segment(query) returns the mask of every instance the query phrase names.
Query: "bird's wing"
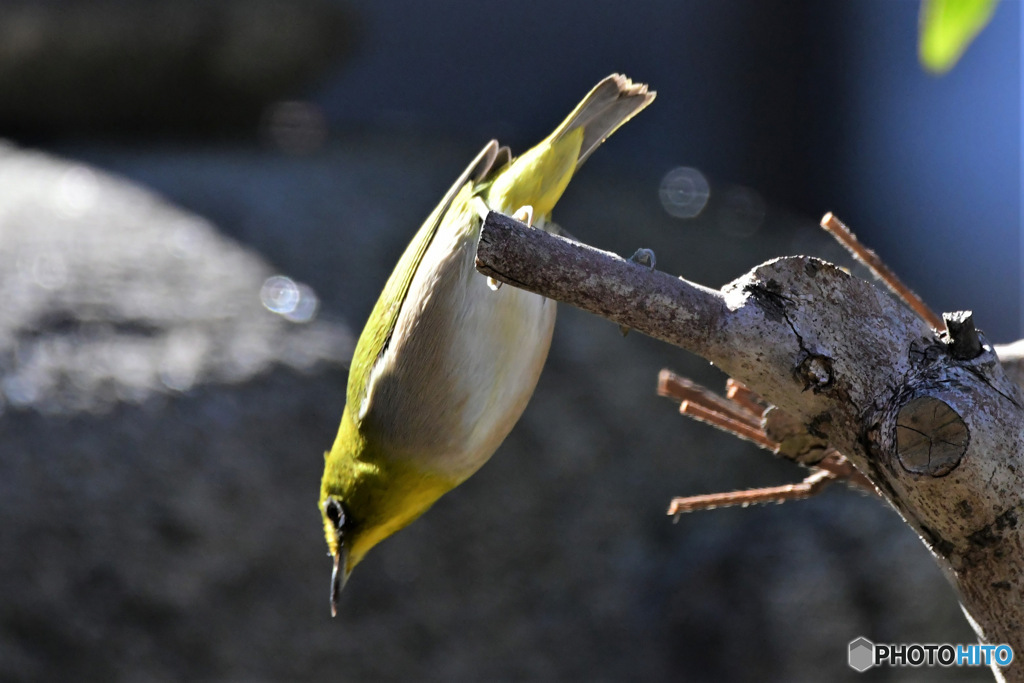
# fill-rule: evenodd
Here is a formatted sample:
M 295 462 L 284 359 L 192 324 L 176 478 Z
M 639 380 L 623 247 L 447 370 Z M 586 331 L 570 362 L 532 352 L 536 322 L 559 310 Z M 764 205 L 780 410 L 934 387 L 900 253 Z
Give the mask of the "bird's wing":
M 401 257 L 385 286 L 358 341 L 350 367 L 347 394 L 347 401 L 354 417 L 362 412 L 360 407 L 367 394 L 368 385 L 374 367 L 387 349 L 414 276 L 444 217 L 455 197 L 468 181 L 478 182 L 487 176 L 497 160 L 506 161 L 496 140 L 491 140 L 482 150 L 451 187 L 417 232 Z

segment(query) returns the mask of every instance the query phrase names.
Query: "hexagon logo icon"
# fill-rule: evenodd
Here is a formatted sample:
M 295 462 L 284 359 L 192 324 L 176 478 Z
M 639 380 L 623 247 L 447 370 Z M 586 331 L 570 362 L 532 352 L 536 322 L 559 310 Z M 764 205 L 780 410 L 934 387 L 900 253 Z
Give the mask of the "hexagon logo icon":
M 848 663 L 850 667 L 859 672 L 863 672 L 870 668 L 874 665 L 874 643 L 863 637 L 859 637 L 849 643 Z

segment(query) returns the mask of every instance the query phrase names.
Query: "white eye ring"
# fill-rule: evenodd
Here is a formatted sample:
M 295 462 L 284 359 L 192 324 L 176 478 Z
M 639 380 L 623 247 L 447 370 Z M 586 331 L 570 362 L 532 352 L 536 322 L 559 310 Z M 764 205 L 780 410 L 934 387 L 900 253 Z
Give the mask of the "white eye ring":
M 334 496 L 329 496 L 325 501 L 323 505 L 324 514 L 331 522 L 336 530 L 340 530 L 345 522 L 345 513 L 342 504 Z

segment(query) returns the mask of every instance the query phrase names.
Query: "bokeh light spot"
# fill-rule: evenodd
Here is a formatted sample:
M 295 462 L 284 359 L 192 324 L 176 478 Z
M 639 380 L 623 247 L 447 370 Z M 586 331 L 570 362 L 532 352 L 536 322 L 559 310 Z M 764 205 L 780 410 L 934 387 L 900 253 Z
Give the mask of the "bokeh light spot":
M 260 292 L 260 298 L 263 305 L 269 310 L 275 313 L 282 314 L 291 313 L 296 307 L 300 298 L 300 293 L 298 287 L 294 281 L 287 277 L 278 275 L 268 278 L 264 283 Z
M 750 237 L 762 226 L 767 208 L 761 196 L 751 188 L 739 186 L 732 186 L 722 192 L 716 212 L 717 223 L 720 230 L 727 235 L 735 237 Z
M 677 167 L 666 174 L 661 183 L 659 191 L 660 200 L 666 212 L 677 218 L 693 218 L 699 215 L 707 203 L 710 196 L 710 187 L 705 177 L 698 169 L 690 167 Z
M 287 276 L 276 275 L 267 279 L 261 288 L 260 295 L 261 302 L 267 309 L 284 317 L 291 322 L 300 323 L 306 323 L 313 320 L 319 308 L 319 300 L 314 290 L 306 284 L 297 283 Z
M 307 323 L 313 320 L 319 308 L 319 300 L 315 292 L 310 286 L 299 283 L 298 286 L 299 299 L 292 311 L 284 314 L 285 318 L 292 322 L 299 323 Z

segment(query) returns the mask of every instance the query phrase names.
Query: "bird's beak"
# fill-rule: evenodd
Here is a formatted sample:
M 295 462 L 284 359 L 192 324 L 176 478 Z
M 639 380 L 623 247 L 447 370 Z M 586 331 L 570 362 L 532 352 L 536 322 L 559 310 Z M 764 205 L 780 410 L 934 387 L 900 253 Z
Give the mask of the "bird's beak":
M 346 545 L 339 543 L 337 552 L 334 556 L 333 570 L 331 580 L 330 601 L 331 613 L 332 617 L 336 617 L 337 613 L 337 607 L 341 592 L 343 589 L 350 573 L 347 566 L 348 552 Z

